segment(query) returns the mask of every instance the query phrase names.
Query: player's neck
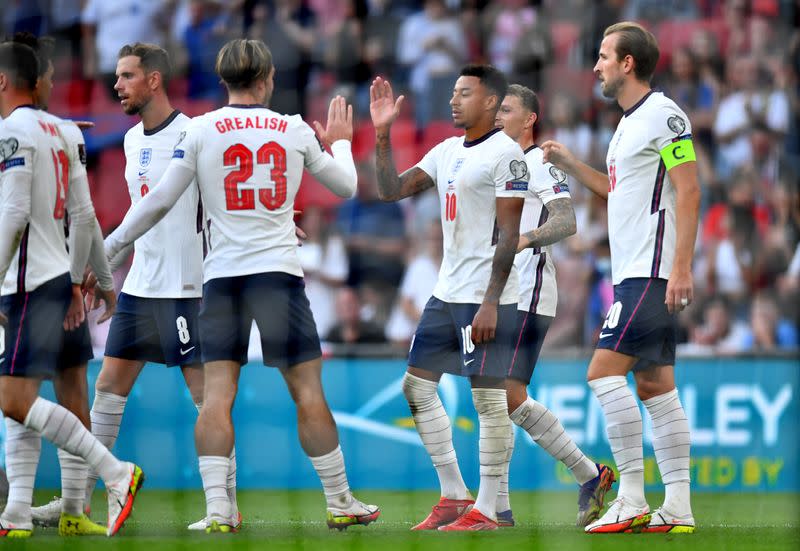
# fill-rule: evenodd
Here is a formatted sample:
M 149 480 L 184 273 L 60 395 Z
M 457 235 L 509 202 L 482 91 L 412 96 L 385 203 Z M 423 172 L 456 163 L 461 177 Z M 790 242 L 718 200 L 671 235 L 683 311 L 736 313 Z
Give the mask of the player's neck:
M 476 125 L 465 129 L 465 141 L 471 142 L 484 136 L 495 129 L 494 118 L 490 119 L 492 120 L 483 121 Z
M 536 144 L 533 139 L 532 134 L 526 133 L 526 135 L 520 137 L 517 141 L 523 151 L 527 151 L 530 148 Z
M 263 105 L 263 103 L 255 94 L 248 90 L 241 91 L 233 91 L 229 92 L 228 105 Z
M 650 84 L 633 79 L 620 91 L 617 97 L 617 101 L 623 111 L 627 111 L 636 104 L 647 94 L 651 91 Z
M 173 113 L 174 109 L 166 96 L 162 97 L 154 97 L 140 113 L 141 119 L 145 130 L 151 130 L 159 127 Z
M 0 102 L 0 116 L 5 119 L 9 117 L 14 110 L 23 105 L 34 105 L 34 100 L 32 94 L 20 92 L 10 92 L 12 91 L 6 93 L 5 97 L 2 98 L 2 102 Z

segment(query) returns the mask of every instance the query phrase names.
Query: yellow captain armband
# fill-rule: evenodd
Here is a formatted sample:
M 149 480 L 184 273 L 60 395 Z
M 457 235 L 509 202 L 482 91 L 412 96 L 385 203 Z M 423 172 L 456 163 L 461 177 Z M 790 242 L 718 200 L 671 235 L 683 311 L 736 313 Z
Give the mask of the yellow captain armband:
M 696 161 L 696 155 L 691 138 L 692 137 L 688 136 L 684 138 L 680 138 L 663 148 L 660 152 L 661 157 L 668 171 L 677 166 L 687 162 Z

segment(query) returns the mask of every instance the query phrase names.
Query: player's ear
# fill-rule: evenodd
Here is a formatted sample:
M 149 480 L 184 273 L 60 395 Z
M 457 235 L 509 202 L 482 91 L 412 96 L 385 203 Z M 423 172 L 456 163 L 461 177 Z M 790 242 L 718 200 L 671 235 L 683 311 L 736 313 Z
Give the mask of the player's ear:
M 538 119 L 536 113 L 530 113 L 530 114 L 527 119 L 525 127 L 526 129 L 533 128 L 536 123 Z
M 154 91 L 163 83 L 162 74 L 158 71 L 153 71 L 148 74 L 148 83 L 152 91 Z

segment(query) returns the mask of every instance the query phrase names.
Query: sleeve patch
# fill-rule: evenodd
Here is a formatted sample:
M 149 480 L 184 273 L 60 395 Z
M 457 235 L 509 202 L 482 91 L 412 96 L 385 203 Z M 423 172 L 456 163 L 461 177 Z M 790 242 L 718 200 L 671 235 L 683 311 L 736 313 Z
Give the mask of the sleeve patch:
M 19 143 L 17 139 L 12 137 L 6 139 L 0 140 L 0 161 L 5 161 L 3 160 L 8 159 L 19 149 Z
M 562 193 L 569 193 L 569 188 L 565 181 L 556 185 L 552 186 L 553 191 L 557 194 Z
M 660 151 L 661 157 L 668 171 L 677 166 L 689 162 L 696 161 L 696 154 L 691 139 L 683 139 L 669 144 Z
M 175 149 L 173 153 L 172 159 L 176 159 L 176 158 L 180 159 L 184 158 L 185 154 L 184 150 L 179 149 Z
M 552 165 L 549 169 L 549 173 L 554 180 L 558 183 L 566 182 L 567 177 L 566 173 L 562 170 Z M 565 187 L 567 186 L 562 186 Z
M 11 158 L 4 161 L 0 163 L 0 172 L 4 172 L 8 169 L 19 166 L 25 166 L 25 159 L 22 157 L 17 157 L 15 158 Z
M 523 180 L 527 182 L 529 178 L 527 165 L 525 161 L 515 160 L 510 161 L 509 168 L 510 172 L 516 180 Z
M 505 186 L 505 190 L 510 191 L 528 191 L 528 181 L 508 181 Z
M 677 115 L 671 115 L 667 120 L 667 125 L 670 130 L 679 135 L 683 134 L 686 128 L 686 123 L 683 118 Z

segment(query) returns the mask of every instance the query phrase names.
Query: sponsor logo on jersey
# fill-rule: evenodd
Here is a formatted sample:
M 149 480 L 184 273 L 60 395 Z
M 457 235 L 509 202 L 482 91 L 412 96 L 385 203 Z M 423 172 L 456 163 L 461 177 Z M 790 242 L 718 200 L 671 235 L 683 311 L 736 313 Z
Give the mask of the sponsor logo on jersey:
M 507 181 L 505 188 L 508 191 L 528 191 L 528 181 Z
M 464 163 L 465 158 L 458 158 L 455 162 L 451 169 L 450 174 L 448 178 L 448 188 L 452 189 L 454 181 L 455 181 L 458 173 L 462 167 Z
M 553 191 L 557 194 L 562 193 L 567 193 L 569 192 L 569 188 L 567 184 L 565 183 L 562 183 L 552 186 Z
M 144 168 L 148 167 L 152 159 L 152 148 L 144 148 L 140 150 L 139 163 L 140 167 Z
M 17 139 L 12 137 L 6 139 L 0 140 L 0 161 L 3 161 L 9 158 L 18 150 L 19 144 Z
M 683 118 L 677 115 L 672 115 L 667 120 L 667 124 L 670 129 L 675 133 L 679 135 L 683 134 L 686 128 L 686 123 Z
M 8 159 L 0 163 L 0 172 L 3 172 L 8 169 L 19 166 L 25 166 L 25 159 L 22 157 L 17 157 L 15 158 Z
M 518 180 L 522 180 L 527 181 L 529 178 L 527 165 L 525 161 L 516 160 L 512 160 L 509 165 L 509 169 L 514 178 Z M 525 188 L 527 191 L 527 186 Z

